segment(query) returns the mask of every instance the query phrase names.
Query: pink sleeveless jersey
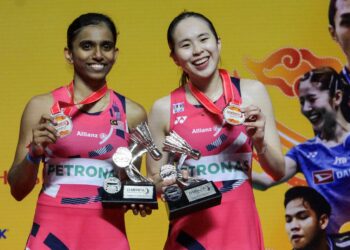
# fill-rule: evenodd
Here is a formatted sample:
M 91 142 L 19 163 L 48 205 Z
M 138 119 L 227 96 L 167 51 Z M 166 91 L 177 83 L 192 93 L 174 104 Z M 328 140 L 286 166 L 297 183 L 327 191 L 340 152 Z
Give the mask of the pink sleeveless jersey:
M 51 145 L 47 148 L 43 173 L 44 184 L 38 200 L 32 231 L 27 244 L 27 249 L 47 249 L 55 246 L 59 249 L 130 249 L 125 235 L 124 212 L 120 209 L 103 209 L 99 192 L 103 185 L 103 180 L 113 174 L 113 167 L 111 158 L 116 149 L 121 146 L 127 146 L 129 137 L 127 126 L 125 110 L 125 98 L 109 89 L 107 93 L 111 99 L 109 105 L 104 111 L 97 113 L 85 113 L 74 107 L 71 114 L 73 125 L 73 129 L 70 135 L 58 139 L 56 143 Z M 65 86 L 52 91 L 54 101 L 69 101 L 69 95 Z
M 251 183 L 251 170 L 252 152 L 251 139 L 247 136 L 244 126 L 235 126 L 227 125 L 221 126 L 222 122 L 218 117 L 210 113 L 200 105 L 193 105 L 187 102 L 184 88 L 180 87 L 171 93 L 171 106 L 170 129 L 175 131 L 186 140 L 192 147 L 201 151 L 202 155 L 199 160 L 186 160 L 184 164 L 189 166 L 191 175 L 213 181 L 222 193 L 222 201 L 220 205 L 191 214 L 170 222 L 169 235 L 164 249 L 180 250 L 185 249 L 194 249 L 223 250 L 228 249 L 251 250 L 264 250 L 261 228 L 255 204 Z M 223 95 L 214 103 L 222 110 L 226 105 Z M 239 79 L 233 79 L 239 85 Z

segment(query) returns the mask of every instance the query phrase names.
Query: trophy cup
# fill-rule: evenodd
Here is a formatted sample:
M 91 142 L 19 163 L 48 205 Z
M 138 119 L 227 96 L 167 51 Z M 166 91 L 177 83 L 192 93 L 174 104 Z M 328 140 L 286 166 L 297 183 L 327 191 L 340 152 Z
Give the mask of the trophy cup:
M 176 179 L 176 185 L 169 186 L 165 189 L 164 194 L 166 202 L 166 206 L 169 220 L 171 220 L 193 212 L 221 204 L 222 195 L 213 182 L 190 176 L 186 178 L 182 175 L 181 170 L 186 169 L 182 165 L 186 158 L 190 157 L 197 160 L 200 158 L 201 154 L 198 150 L 192 149 L 188 143 L 175 132 L 171 132 L 165 139 L 163 150 L 169 152 L 168 164 L 162 166 L 160 170 L 160 176 L 163 180 L 170 179 Z M 176 164 L 175 162 L 175 158 L 179 158 Z
M 101 195 L 102 197 L 102 202 L 105 207 L 111 207 L 134 204 L 143 204 L 153 209 L 158 209 L 158 206 L 155 186 L 151 180 L 143 176 L 139 170 L 134 164 L 138 160 L 141 158 L 144 153 L 149 152 L 149 153 L 153 159 L 157 160 L 161 159 L 162 155 L 155 145 L 152 138 L 147 124 L 143 122 L 133 129 L 130 134 L 131 144 L 129 147 L 119 147 L 112 157 L 115 164 L 119 169 L 124 169 L 128 180 L 122 183 L 120 179 L 116 177 L 110 177 L 105 180 Z M 117 169 L 114 173 L 118 173 Z

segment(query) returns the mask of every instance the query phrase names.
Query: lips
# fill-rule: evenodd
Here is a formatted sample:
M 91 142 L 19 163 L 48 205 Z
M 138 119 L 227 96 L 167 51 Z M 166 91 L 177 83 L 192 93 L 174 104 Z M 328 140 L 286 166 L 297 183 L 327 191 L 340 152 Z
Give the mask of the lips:
M 94 64 L 89 64 L 87 65 L 95 71 L 100 71 L 104 69 L 106 65 L 105 64 L 97 63 L 92 63 Z
M 207 57 L 203 57 L 199 59 L 197 59 L 192 61 L 192 64 L 196 66 L 200 66 L 204 64 L 209 60 L 209 56 L 205 56 Z
M 300 235 L 292 235 L 291 238 L 292 241 L 298 241 L 304 236 Z
M 320 113 L 316 112 L 313 112 L 309 114 L 308 113 L 307 117 L 310 121 L 313 125 L 314 124 L 320 121 L 321 117 Z

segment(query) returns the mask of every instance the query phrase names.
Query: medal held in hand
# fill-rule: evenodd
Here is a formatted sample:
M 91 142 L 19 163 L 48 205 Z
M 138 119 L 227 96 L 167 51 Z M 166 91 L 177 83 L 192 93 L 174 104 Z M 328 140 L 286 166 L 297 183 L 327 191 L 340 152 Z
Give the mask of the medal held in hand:
M 81 101 L 77 103 L 74 102 L 74 82 L 72 81 L 66 88 L 67 91 L 71 99 L 68 102 L 64 101 L 55 101 L 50 110 L 51 112 L 51 116 L 55 124 L 54 126 L 60 138 L 67 136 L 72 133 L 73 127 L 73 123 L 71 117 L 71 112 L 73 108 L 78 105 L 84 105 L 93 103 L 99 101 L 107 93 L 108 89 L 107 84 L 103 85 L 100 89 L 92 93 Z
M 230 103 L 230 104 L 226 106 L 226 107 L 223 111 L 223 116 L 226 123 L 233 125 L 242 125 L 245 120 L 245 116 L 243 112 L 241 110 L 240 106 Z
M 129 147 L 119 147 L 114 154 L 112 158 L 117 168 L 122 171 L 125 171 L 128 180 L 122 182 L 116 177 L 107 178 L 104 182 L 104 186 L 101 192 L 102 202 L 105 207 L 112 207 L 133 204 L 143 204 L 148 206 L 153 209 L 157 209 L 158 206 L 155 186 L 152 181 L 142 175 L 138 168 L 133 164 L 141 158 L 144 153 L 149 152 L 152 157 L 156 160 L 161 159 L 162 155 L 160 151 L 155 146 L 148 127 L 146 123 L 142 123 L 130 132 L 130 138 L 132 142 Z M 116 169 L 115 174 L 119 171 Z
M 219 117 L 223 120 L 223 124 L 227 123 L 234 126 L 243 124 L 245 120 L 245 116 L 241 109 L 241 105 L 242 101 L 239 93 L 237 89 L 233 85 L 229 74 L 226 70 L 219 69 L 219 73 L 222 81 L 223 92 L 225 101 L 227 106 L 223 110 L 220 108 L 194 85 L 190 81 L 188 86 L 192 94 L 203 107 L 211 113 Z
M 176 179 L 176 185 L 169 186 L 165 189 L 164 194 L 166 202 L 166 206 L 169 220 L 171 220 L 196 211 L 211 207 L 220 204 L 221 202 L 222 195 L 213 182 L 193 177 L 184 178 L 181 172 L 182 164 L 187 157 L 190 157 L 197 160 L 200 158 L 201 154 L 198 150 L 192 149 L 190 145 L 181 137 L 176 132 L 170 132 L 170 135 L 166 137 L 164 144 L 163 150 L 169 152 L 169 163 L 161 167 L 160 172 L 160 176 L 163 180 L 170 179 Z M 180 160 L 175 164 L 173 159 L 180 154 Z
M 70 117 L 61 112 L 56 114 L 51 115 L 56 125 L 54 126 L 57 131 L 60 138 L 62 138 L 68 135 L 72 132 L 73 126 L 72 119 L 71 121 Z

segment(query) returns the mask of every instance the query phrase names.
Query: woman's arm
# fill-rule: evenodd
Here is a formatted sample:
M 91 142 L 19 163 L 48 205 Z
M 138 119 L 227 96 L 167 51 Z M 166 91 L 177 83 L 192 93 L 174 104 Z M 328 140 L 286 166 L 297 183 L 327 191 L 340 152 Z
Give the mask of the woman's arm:
M 144 108 L 139 104 L 129 99 L 126 99 L 126 112 L 128 127 L 129 131 L 136 127 L 143 122 L 147 122 L 147 114 Z M 141 168 L 141 164 L 142 160 L 141 158 L 133 163 L 139 169 Z
M 49 108 L 52 103 L 52 98 L 50 94 L 34 97 L 29 101 L 22 115 L 19 136 L 17 147 L 13 163 L 9 171 L 8 179 L 11 189 L 11 193 L 16 200 L 21 200 L 27 196 L 31 192 L 35 185 L 37 177 L 40 160 L 44 153 L 44 149 L 47 145 L 56 141 L 56 131 L 51 124 L 53 121 L 49 114 Z M 28 152 L 29 150 L 27 146 L 31 143 L 30 150 L 30 155 Z
M 272 187 L 281 183 L 287 182 L 290 179 L 297 173 L 297 165 L 295 161 L 288 157 L 285 157 L 285 175 L 280 180 L 276 181 L 273 179 L 267 174 L 265 172 L 261 173 L 252 172 L 252 177 L 253 187 L 256 189 L 264 191 Z
M 156 146 L 162 151 L 163 157 L 159 161 L 155 161 L 151 156 L 147 155 L 147 171 L 148 175 L 154 182 L 157 188 L 157 192 L 161 194 L 161 189 L 163 185 L 163 182 L 159 175 L 160 167 L 163 165 L 167 164 L 168 154 L 162 150 L 165 138 L 169 131 L 170 125 L 169 126 L 170 120 L 170 96 L 166 96 L 161 99 L 157 100 L 154 104 L 150 112 L 149 117 L 149 124 L 150 130 L 154 140 Z
M 248 135 L 252 138 L 253 145 L 258 155 L 258 159 L 261 166 L 267 174 L 271 176 L 275 180 L 281 179 L 284 175 L 285 170 L 284 166 L 285 164 L 283 155 L 281 150 L 281 146 L 277 129 L 275 124 L 275 120 L 272 105 L 268 94 L 263 84 L 257 81 L 251 80 L 241 80 L 241 84 L 243 104 L 243 110 L 246 116 L 246 120 L 244 124 L 246 127 Z

